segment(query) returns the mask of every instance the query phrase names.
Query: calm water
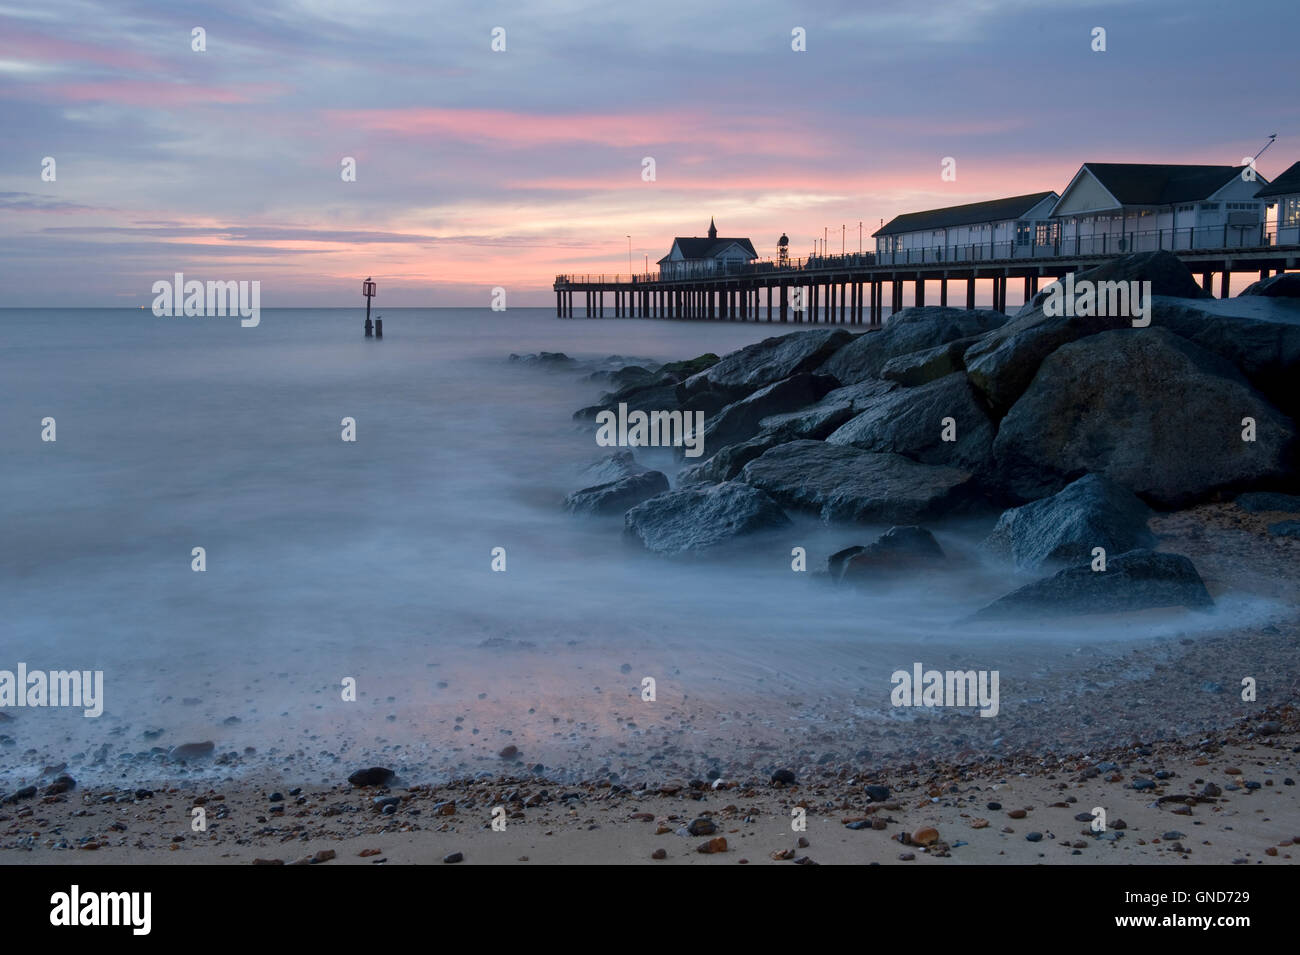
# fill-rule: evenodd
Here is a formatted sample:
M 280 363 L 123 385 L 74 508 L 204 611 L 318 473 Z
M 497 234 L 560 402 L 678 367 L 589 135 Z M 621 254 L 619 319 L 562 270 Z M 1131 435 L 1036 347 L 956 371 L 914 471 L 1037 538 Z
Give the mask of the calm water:
M 782 733 L 790 700 L 831 699 L 869 713 L 887 707 L 889 670 L 915 660 L 915 645 L 978 647 L 1004 634 L 950 633 L 948 623 L 1006 589 L 1006 576 L 979 564 L 961 532 L 940 537 L 971 569 L 941 591 L 896 589 L 873 597 L 829 591 L 790 569 L 790 547 L 806 546 L 813 569 L 835 548 L 871 540 L 871 529 L 826 529 L 808 520 L 729 559 L 669 563 L 633 550 L 620 539 L 620 521 L 575 521 L 559 508 L 581 469 L 604 453 L 570 415 L 605 389 L 577 375 L 509 364 L 510 352 L 560 351 L 584 359 L 619 354 L 666 360 L 730 351 L 773 333 L 770 325 L 557 319 L 547 310 L 386 310 L 384 341 L 363 340 L 359 311 L 265 310 L 259 328 L 241 329 L 237 319 L 158 318 L 138 310 L 0 311 L 0 510 L 0 667 L 104 670 L 105 715 L 95 721 L 67 711 L 24 710 L 0 728 L 13 742 L 0 748 L 0 774 L 19 776 L 46 761 L 70 760 L 85 773 L 149 774 L 149 747 L 212 738 L 221 752 L 256 748 L 292 775 L 331 761 L 407 760 L 444 774 L 493 758 L 507 737 L 548 765 L 607 765 L 629 720 L 646 721 L 638 693 L 641 675 L 655 675 L 664 712 L 688 720 L 739 712 Z M 358 680 L 359 702 L 344 703 L 339 686 L 347 676 Z M 357 443 L 339 440 L 344 416 L 357 420 Z M 40 441 L 40 421 L 57 420 L 57 443 Z M 206 548 L 207 572 L 191 571 L 191 548 Z M 506 573 L 489 569 L 494 547 L 507 549 Z

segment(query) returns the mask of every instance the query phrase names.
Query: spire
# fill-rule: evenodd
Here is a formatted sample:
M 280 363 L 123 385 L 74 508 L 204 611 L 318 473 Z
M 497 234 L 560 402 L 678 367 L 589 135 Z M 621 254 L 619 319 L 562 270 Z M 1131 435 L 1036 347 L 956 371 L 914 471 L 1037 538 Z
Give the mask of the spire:
M 712 216 L 708 233 L 708 237 L 711 239 L 717 239 L 717 230 Z

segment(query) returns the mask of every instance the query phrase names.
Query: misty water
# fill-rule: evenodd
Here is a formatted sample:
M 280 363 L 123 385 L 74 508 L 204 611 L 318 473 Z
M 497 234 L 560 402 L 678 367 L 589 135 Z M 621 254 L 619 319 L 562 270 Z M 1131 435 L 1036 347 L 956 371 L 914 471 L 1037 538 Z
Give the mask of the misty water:
M 501 767 L 500 749 L 517 745 L 521 766 L 560 774 L 685 772 L 761 765 L 784 749 L 852 755 L 857 729 L 907 717 L 889 707 L 890 673 L 920 660 L 928 666 L 1001 669 L 1004 695 L 1046 673 L 1080 668 L 1080 645 L 1156 640 L 1224 625 L 1223 615 L 1155 615 L 1074 627 L 954 627 L 954 622 L 1020 582 L 1007 568 L 987 564 L 974 546 L 990 522 L 934 527 L 958 571 L 870 592 L 837 590 L 791 568 L 791 548 L 806 547 L 810 572 L 837 548 L 869 541 L 884 528 L 826 526 L 808 517 L 724 555 L 680 562 L 651 556 L 622 539 L 620 518 L 576 520 L 560 506 L 584 467 L 608 453 L 571 414 L 607 389 L 582 374 L 508 362 L 508 354 L 554 351 L 589 360 L 616 354 L 663 361 L 733 350 L 789 327 L 742 323 L 559 319 L 546 309 L 385 310 L 383 341 L 363 339 L 358 310 L 265 310 L 258 328 L 242 328 L 237 319 L 156 318 L 147 310 L 0 311 L 0 510 L 0 668 L 103 670 L 104 715 L 88 720 L 79 710 L 17 709 L 0 726 L 0 777 L 10 781 L 63 761 L 82 778 L 156 779 L 268 769 L 292 778 L 337 780 L 360 765 L 392 765 L 417 782 Z M 161 755 L 170 746 L 206 739 L 239 758 L 177 767 Z M 637 450 L 639 460 L 676 476 L 669 452 Z M 357 442 L 341 441 L 341 418 L 356 419 Z M 39 439 L 45 416 L 57 420 L 57 441 Z M 643 677 L 656 679 L 656 702 L 641 700 Z M 192 548 L 206 549 L 206 571 L 191 570 Z M 357 680 L 358 701 L 342 700 L 343 679 Z M 491 570 L 491 551 L 505 548 L 506 572 Z

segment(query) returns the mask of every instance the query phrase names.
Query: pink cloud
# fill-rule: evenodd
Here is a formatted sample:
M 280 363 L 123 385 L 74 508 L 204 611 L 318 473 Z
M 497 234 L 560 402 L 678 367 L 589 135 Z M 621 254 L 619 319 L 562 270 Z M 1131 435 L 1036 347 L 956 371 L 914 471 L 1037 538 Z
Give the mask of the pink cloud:
M 417 138 L 436 138 L 520 148 L 577 143 L 588 143 L 614 148 L 661 146 L 680 143 L 734 152 L 808 156 L 820 154 L 822 137 L 812 131 L 793 128 L 789 116 L 735 117 L 720 118 L 705 112 L 686 110 L 611 113 L 539 114 L 486 109 L 402 108 L 390 109 L 326 111 L 327 120 L 343 127 Z

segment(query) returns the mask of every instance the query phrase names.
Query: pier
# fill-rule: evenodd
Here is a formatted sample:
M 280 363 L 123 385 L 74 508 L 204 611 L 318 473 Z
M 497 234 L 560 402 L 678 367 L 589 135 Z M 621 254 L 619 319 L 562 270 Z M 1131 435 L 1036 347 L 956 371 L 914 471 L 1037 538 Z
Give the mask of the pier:
M 1144 244 L 1137 234 L 1121 247 L 1063 254 L 1057 247 L 972 248 L 968 257 L 952 255 L 953 249 L 941 250 L 947 260 L 925 261 L 927 250 L 909 250 L 908 256 L 890 255 L 885 263 L 872 253 L 814 257 L 781 265 L 771 262 L 750 263 L 697 275 L 666 277 L 657 271 L 634 275 L 568 274 L 555 277 L 557 317 L 618 318 L 657 318 L 880 326 L 885 316 L 910 305 L 940 305 L 975 309 L 976 281 L 992 281 L 993 309 L 1006 313 L 1009 286 L 1022 282 L 1024 302 L 1052 282 L 1126 253 L 1166 247 L 1166 236 Z M 1197 276 L 1206 292 L 1227 298 L 1234 272 L 1262 278 L 1299 267 L 1300 245 L 1272 245 L 1273 235 L 1257 235 L 1259 246 L 1226 245 L 1219 248 L 1169 249 Z M 915 256 L 919 261 L 891 261 Z

